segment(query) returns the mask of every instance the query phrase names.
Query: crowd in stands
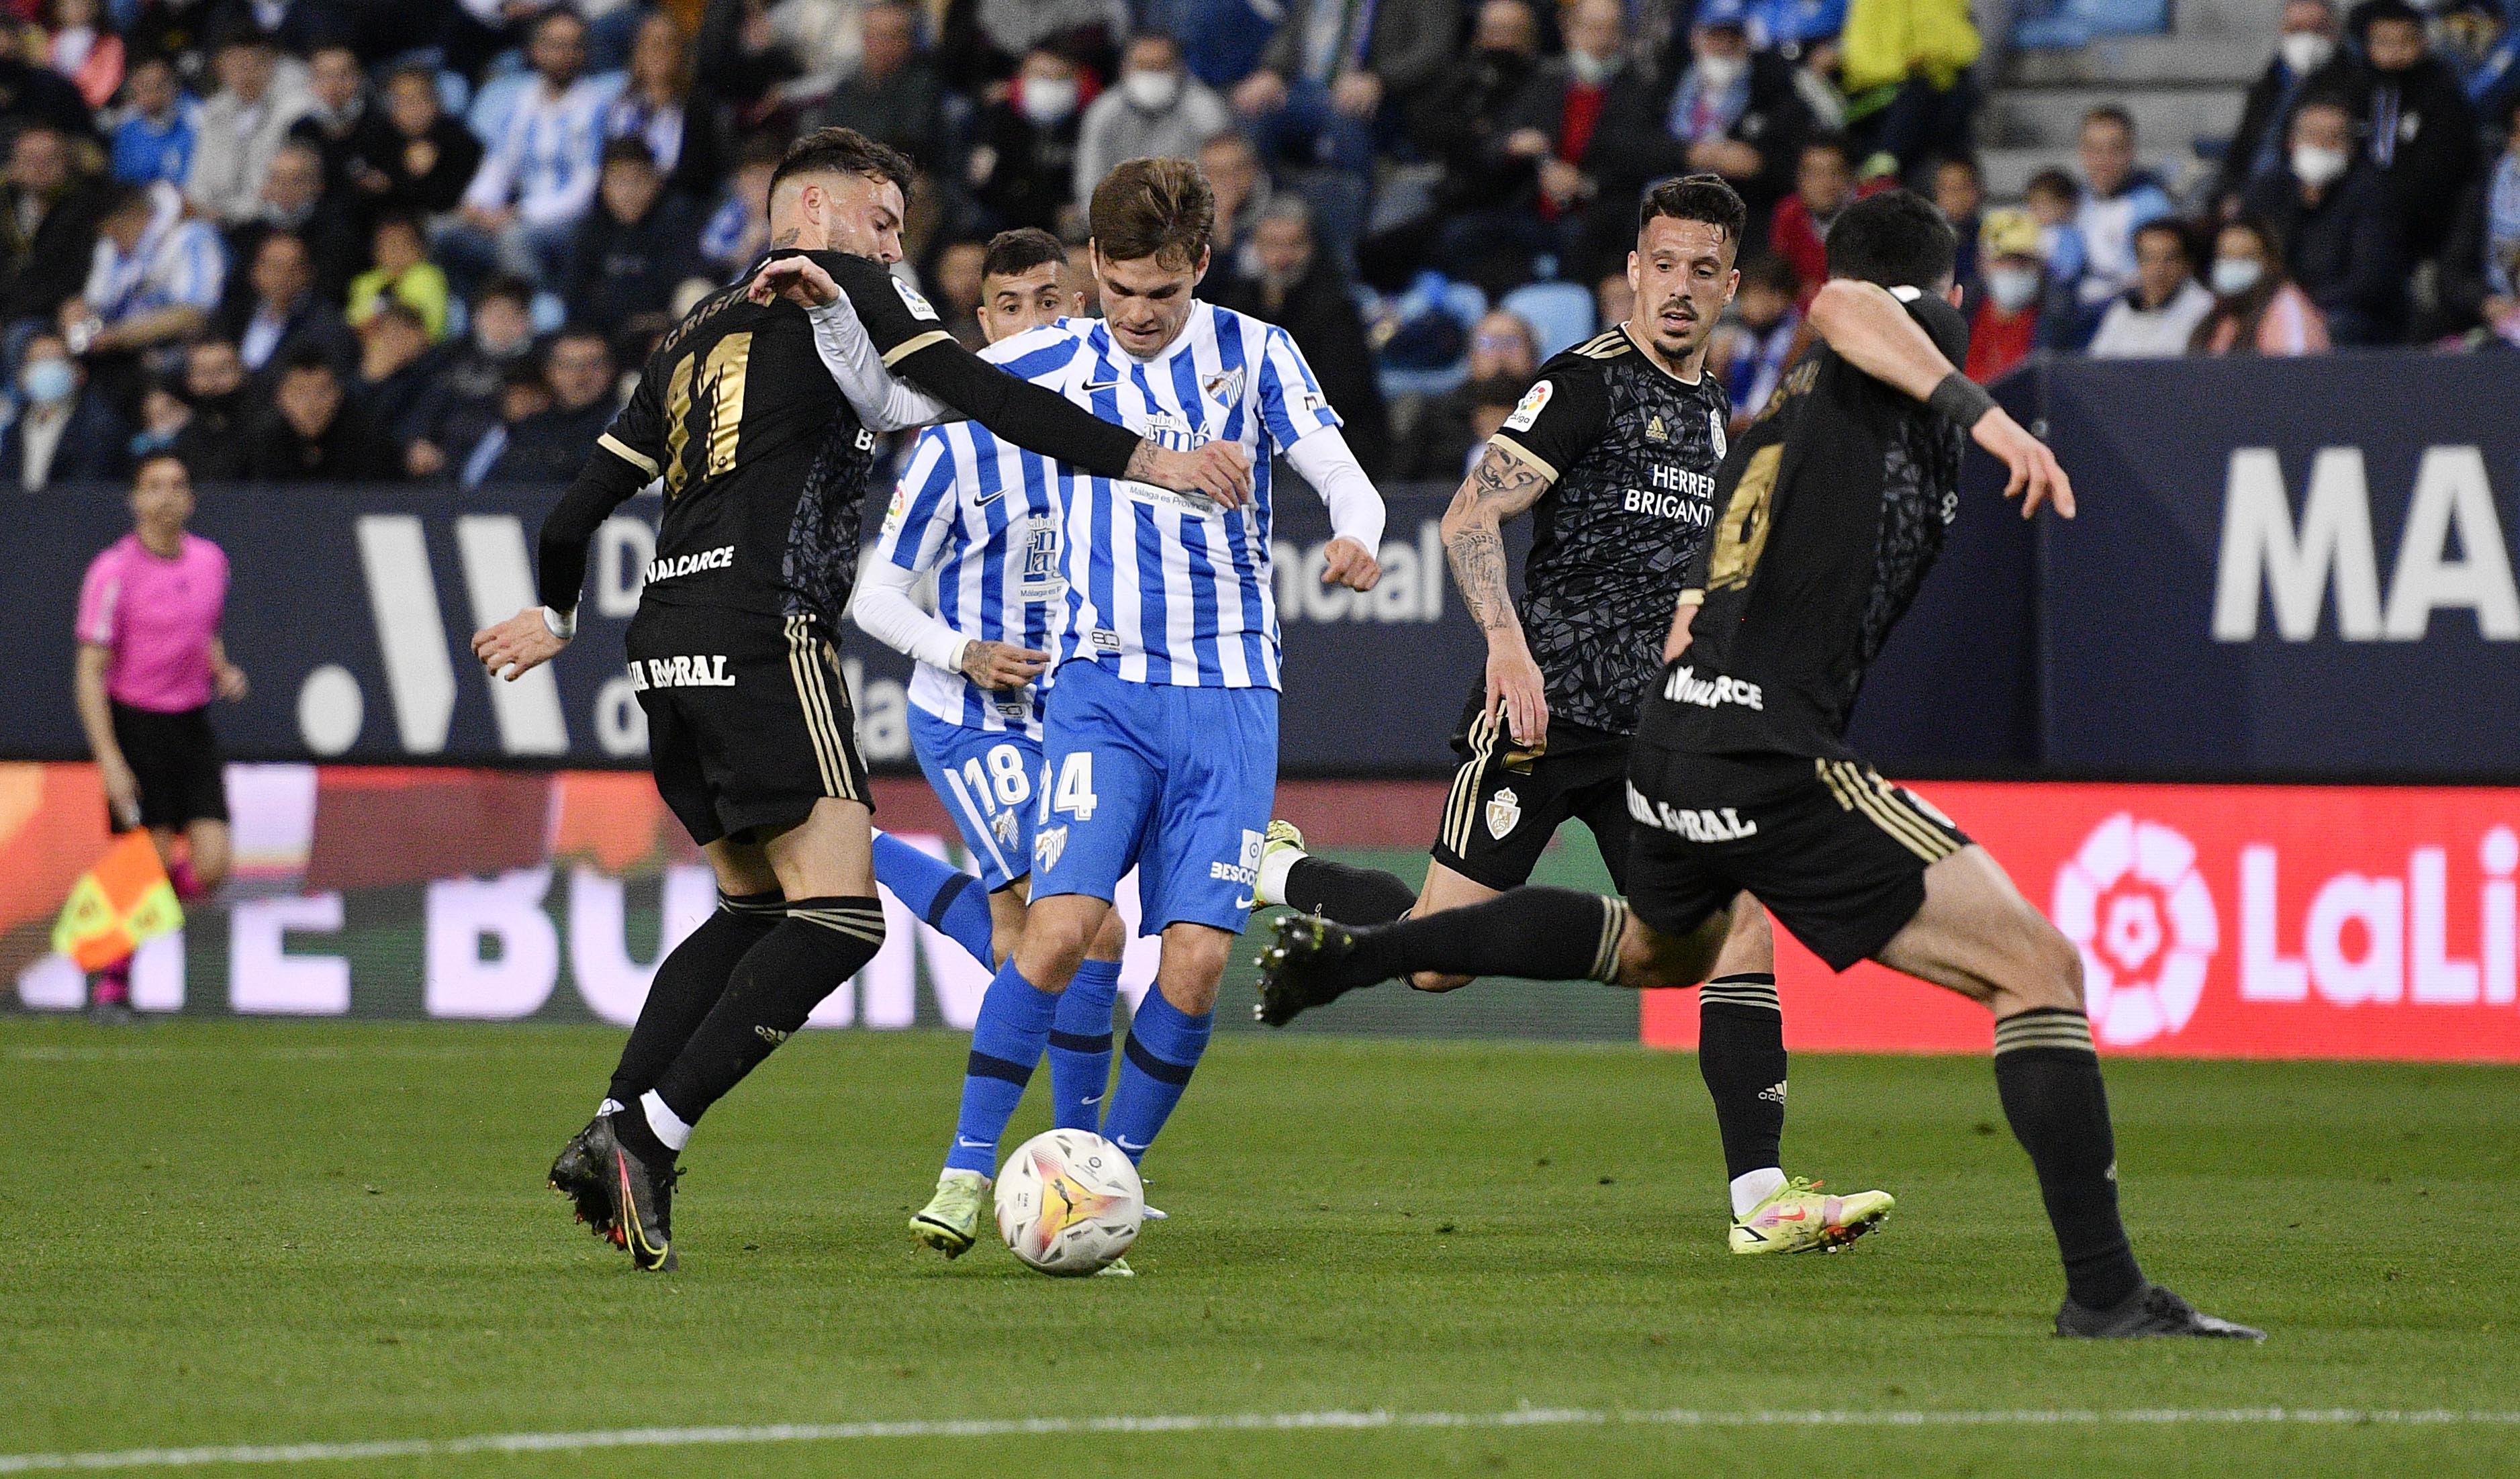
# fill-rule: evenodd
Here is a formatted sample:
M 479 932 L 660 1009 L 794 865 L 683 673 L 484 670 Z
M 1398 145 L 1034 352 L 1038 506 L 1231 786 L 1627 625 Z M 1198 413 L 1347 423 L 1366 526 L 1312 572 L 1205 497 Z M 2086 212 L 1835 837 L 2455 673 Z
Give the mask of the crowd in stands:
M 1744 415 L 1764 400 L 1795 347 L 1833 218 L 1861 194 L 1901 184 L 1928 195 L 1960 230 L 1974 376 L 1992 380 L 2030 355 L 2296 354 L 2389 343 L 2520 345 L 2520 158 L 2504 22 L 2491 0 L 2367 0 L 2342 16 L 2324 0 L 2290 0 L 2239 129 L 2211 168 L 2172 180 L 2145 168 L 2129 113 L 2103 106 L 2083 119 L 2077 157 L 2034 177 L 2018 205 L 1991 203 L 1974 146 L 1981 42 L 1964 0 L 0 0 L 0 355 L 8 375 L 0 477 L 22 489 L 119 475 L 139 454 L 173 447 L 204 480 L 413 480 L 461 488 L 566 480 L 658 334 L 698 296 L 742 272 L 765 246 L 764 186 L 782 149 L 804 129 L 843 123 L 898 147 L 920 163 L 902 265 L 974 343 L 980 246 L 996 230 L 1036 225 L 1081 243 L 1084 200 L 1113 162 L 1148 153 L 1198 157 L 1219 194 L 1215 262 L 1201 295 L 1283 325 L 1304 349 L 1372 471 L 1450 481 L 1548 355 L 1626 312 L 1623 265 L 1641 188 L 1684 170 L 1721 173 L 1750 203 L 1739 296 L 1712 359 Z

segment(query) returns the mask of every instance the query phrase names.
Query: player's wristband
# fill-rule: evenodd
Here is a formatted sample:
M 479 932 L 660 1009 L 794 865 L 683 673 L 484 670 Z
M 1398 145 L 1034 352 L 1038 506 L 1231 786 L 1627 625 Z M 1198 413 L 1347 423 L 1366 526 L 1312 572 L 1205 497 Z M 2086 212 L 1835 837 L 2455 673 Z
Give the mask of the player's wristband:
M 574 611 L 563 613 L 546 605 L 541 608 L 542 617 L 548 631 L 557 639 L 565 642 L 573 639 L 576 628 L 576 617 Z
M 1993 396 L 1982 386 L 1956 370 L 1944 378 L 1934 388 L 1926 402 L 1929 408 L 1954 422 L 1964 429 L 1971 428 L 1997 404 Z

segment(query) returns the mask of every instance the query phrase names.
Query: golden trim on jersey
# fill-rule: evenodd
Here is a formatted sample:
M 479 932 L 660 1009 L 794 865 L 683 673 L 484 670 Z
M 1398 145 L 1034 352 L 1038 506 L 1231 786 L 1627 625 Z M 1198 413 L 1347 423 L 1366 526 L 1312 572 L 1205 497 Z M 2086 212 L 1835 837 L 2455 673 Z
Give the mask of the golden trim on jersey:
M 1961 844 L 1909 802 L 1897 787 L 1869 769 L 1849 762 L 1815 759 L 1816 772 L 1844 810 L 1861 812 L 1896 841 L 1929 864 L 1958 852 Z
M 834 708 L 827 679 L 831 674 L 826 655 L 828 649 L 816 641 L 810 618 L 790 615 L 785 623 L 789 668 L 809 736 L 814 746 L 825 794 L 841 799 L 865 801 L 865 789 L 840 715 L 846 712 L 845 703 Z
M 951 341 L 951 336 L 944 331 L 936 330 L 919 335 L 897 345 L 882 356 L 882 362 L 888 368 L 895 366 L 902 360 L 937 343 Z
M 1611 328 L 1573 347 L 1570 352 L 1584 357 L 1603 360 L 1615 358 L 1635 350 L 1636 343 L 1621 324 Z
M 1450 790 L 1439 835 L 1444 846 L 1459 856 L 1467 856 L 1485 770 L 1493 755 L 1499 729 L 1499 715 L 1491 709 L 1473 719 L 1466 736 L 1471 755 L 1458 770 Z
M 597 444 L 600 448 L 608 451 L 653 479 L 658 473 L 659 468 L 655 461 L 637 451 L 615 437 L 608 430 L 599 436 Z
M 1539 471 L 1551 482 L 1556 482 L 1562 474 L 1554 468 L 1503 430 L 1490 435 L 1489 446 L 1506 452 Z

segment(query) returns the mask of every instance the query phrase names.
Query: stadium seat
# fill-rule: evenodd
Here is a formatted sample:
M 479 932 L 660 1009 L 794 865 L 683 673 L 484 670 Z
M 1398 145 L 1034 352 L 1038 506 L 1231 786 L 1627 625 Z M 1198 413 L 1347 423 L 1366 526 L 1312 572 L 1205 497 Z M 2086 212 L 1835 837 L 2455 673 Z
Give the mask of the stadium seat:
M 1507 294 L 1498 306 L 1522 317 L 1533 329 L 1539 355 L 1543 361 L 1591 336 L 1597 330 L 1596 305 L 1592 293 L 1577 284 L 1562 282 L 1545 282 L 1526 285 Z

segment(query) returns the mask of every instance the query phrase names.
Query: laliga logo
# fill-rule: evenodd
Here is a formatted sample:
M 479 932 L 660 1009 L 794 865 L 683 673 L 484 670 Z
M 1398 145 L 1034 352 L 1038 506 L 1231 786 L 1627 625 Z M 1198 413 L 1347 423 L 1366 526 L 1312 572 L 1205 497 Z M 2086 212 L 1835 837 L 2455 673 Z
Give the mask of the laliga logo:
M 2078 948 L 2085 964 L 2087 1010 L 2101 1042 L 2129 1046 L 2185 1027 L 2199 1000 L 2210 962 L 2219 947 L 2219 925 L 2213 898 L 2195 864 L 2195 847 L 2174 829 L 2120 813 L 2101 823 L 2056 874 L 2050 918 Z

